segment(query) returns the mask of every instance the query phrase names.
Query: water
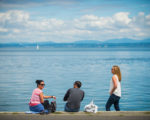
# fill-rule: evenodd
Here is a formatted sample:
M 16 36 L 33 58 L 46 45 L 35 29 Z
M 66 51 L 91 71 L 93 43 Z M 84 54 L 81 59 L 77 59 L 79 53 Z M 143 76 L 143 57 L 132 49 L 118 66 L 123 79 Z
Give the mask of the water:
M 108 92 L 109 86 L 109 82 L 112 75 L 110 71 L 113 65 L 119 65 L 121 69 L 122 75 L 122 97 L 120 101 L 120 106 L 122 111 L 145 111 L 150 110 L 150 50 L 116 50 L 114 51 L 110 49 L 106 50 L 82 51 L 56 51 L 46 50 L 42 51 L 40 50 L 36 51 L 32 50 L 16 50 L 13 48 L 14 51 L 10 50 L 5 50 L 1 48 L 0 51 L 0 92 L 0 111 L 28 111 L 28 103 L 33 89 L 36 88 L 35 80 L 40 79 L 44 80 L 46 85 L 43 91 L 45 95 L 55 95 L 57 98 L 57 111 L 63 111 L 64 105 L 63 99 L 64 95 L 68 88 L 73 87 L 73 81 L 80 80 L 83 84 L 82 88 L 85 92 L 85 97 L 83 101 L 81 107 L 81 111 L 87 103 L 88 105 L 93 98 L 95 103 L 95 104 L 99 106 L 99 111 L 105 110 L 105 104 L 109 96 Z M 112 110 L 114 110 L 112 106 Z

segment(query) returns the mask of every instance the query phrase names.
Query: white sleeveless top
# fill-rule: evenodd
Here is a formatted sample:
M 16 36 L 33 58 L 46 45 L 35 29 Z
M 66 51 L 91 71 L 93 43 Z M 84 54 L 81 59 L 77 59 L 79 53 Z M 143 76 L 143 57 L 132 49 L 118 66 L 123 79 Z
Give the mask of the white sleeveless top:
M 117 75 L 115 75 L 117 82 L 117 87 L 113 93 L 114 94 L 117 96 L 121 97 L 121 85 Z M 110 83 L 110 87 L 109 91 L 110 93 L 113 87 L 113 82 L 111 78 Z

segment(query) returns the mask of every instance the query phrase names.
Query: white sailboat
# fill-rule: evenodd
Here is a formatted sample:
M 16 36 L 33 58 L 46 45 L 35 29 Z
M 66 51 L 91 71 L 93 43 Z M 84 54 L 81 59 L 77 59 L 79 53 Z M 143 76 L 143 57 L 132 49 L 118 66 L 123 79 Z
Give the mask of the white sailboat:
M 40 49 L 38 45 L 36 46 L 36 50 L 39 50 Z

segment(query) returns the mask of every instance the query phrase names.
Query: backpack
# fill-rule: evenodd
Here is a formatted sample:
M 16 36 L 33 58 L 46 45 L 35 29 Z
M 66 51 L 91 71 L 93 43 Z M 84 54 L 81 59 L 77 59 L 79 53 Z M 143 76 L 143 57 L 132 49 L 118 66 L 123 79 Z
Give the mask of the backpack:
M 50 105 L 51 114 L 52 113 L 56 112 L 56 101 L 52 101 Z
M 44 103 L 42 103 L 44 107 L 44 109 L 48 110 L 49 108 L 49 101 L 48 100 L 44 100 Z
M 56 101 L 52 101 L 50 105 L 48 100 L 45 100 L 43 104 L 45 110 L 48 110 L 48 113 L 54 113 L 56 110 Z

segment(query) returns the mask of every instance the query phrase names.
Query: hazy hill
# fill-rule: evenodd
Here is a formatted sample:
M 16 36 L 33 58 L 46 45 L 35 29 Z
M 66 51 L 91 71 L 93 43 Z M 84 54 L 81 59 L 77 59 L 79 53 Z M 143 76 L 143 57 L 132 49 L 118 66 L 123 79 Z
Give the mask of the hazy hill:
M 123 39 L 113 39 L 102 42 L 105 43 L 150 43 L 150 39 L 140 40 L 136 40 L 125 38 L 121 38 Z
M 34 46 L 38 46 L 36 45 L 43 46 L 58 47 L 97 47 L 112 46 L 137 46 L 135 45 L 142 46 L 150 46 L 150 39 L 140 40 L 135 40 L 124 38 L 122 39 L 113 39 L 105 41 L 101 42 L 103 41 L 93 40 L 82 40 L 70 43 L 57 43 L 49 41 L 50 42 L 45 42 L 29 43 L 0 43 L 0 47 L 19 47 Z
M 92 40 L 82 40 L 74 42 L 75 43 L 81 43 L 84 44 L 82 43 L 87 44 L 94 44 L 107 43 L 150 43 L 150 39 L 139 40 L 135 40 L 126 38 L 121 38 L 123 39 L 112 39 L 104 41 Z
M 74 42 L 76 45 L 76 43 L 79 44 L 98 44 L 103 42 L 96 40 L 83 40 Z

